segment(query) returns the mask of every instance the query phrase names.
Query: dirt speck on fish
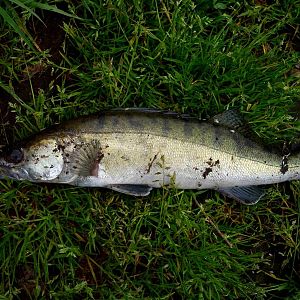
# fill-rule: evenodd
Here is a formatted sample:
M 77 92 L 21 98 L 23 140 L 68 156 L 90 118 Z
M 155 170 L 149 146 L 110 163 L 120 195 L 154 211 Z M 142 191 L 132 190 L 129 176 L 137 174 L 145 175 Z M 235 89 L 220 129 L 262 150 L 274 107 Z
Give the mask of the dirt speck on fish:
M 97 115 L 83 117 L 58 125 L 35 136 L 28 141 L 23 141 L 19 147 L 10 147 L 2 150 L 0 158 L 0 178 L 5 177 L 36 182 L 64 183 L 84 187 L 104 187 L 135 196 L 147 196 L 154 187 L 171 186 L 181 189 L 214 189 L 246 204 L 254 204 L 265 194 L 262 185 L 300 179 L 300 154 L 290 155 L 281 155 L 267 151 L 264 147 L 243 135 L 243 122 L 235 111 L 227 111 L 215 117 L 209 122 L 202 122 L 196 119 L 179 116 L 175 114 L 146 109 L 126 109 L 103 112 Z

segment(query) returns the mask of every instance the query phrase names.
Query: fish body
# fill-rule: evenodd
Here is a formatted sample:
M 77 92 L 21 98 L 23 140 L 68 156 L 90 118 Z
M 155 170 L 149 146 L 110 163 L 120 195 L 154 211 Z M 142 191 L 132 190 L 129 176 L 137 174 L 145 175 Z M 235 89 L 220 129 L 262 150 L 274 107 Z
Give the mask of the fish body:
M 284 156 L 269 152 L 264 147 L 241 134 L 235 127 L 235 121 L 229 126 L 230 116 L 219 116 L 226 121 L 224 126 L 216 117 L 211 123 L 166 113 L 134 110 L 115 110 L 66 122 L 50 130 L 42 132 L 19 148 L 6 153 L 0 160 L 0 175 L 35 182 L 64 183 L 79 186 L 109 188 L 132 195 L 147 195 L 152 188 L 159 188 L 163 186 L 171 186 L 181 189 L 215 189 L 241 201 L 250 204 L 257 202 L 263 194 L 256 186 L 300 179 L 300 155 Z

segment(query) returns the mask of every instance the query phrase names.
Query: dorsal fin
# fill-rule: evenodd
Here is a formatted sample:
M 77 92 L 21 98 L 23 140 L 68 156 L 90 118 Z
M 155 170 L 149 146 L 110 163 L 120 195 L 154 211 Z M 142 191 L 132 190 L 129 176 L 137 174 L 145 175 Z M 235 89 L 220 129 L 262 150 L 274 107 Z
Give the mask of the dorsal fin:
M 210 123 L 211 122 L 216 125 L 226 127 L 231 130 L 233 130 L 240 133 L 245 137 L 250 139 L 262 145 L 264 145 L 264 144 L 259 138 L 252 130 L 249 125 L 244 119 L 242 115 L 235 109 L 230 109 L 232 110 L 227 110 L 221 113 L 216 115 L 210 119 Z
M 244 121 L 243 117 L 238 113 L 236 109 L 230 109 L 232 110 L 227 110 L 223 112 L 212 117 L 211 121 L 215 124 L 227 127 L 231 129 L 237 129 L 243 126 L 245 122 Z
M 156 115 L 163 115 L 181 119 L 183 119 L 187 120 L 188 119 L 197 120 L 199 119 L 195 117 L 188 114 L 183 114 L 168 110 L 163 110 L 152 108 L 115 108 L 107 111 L 110 112 L 126 112 L 131 113 L 129 112 L 136 113 L 144 113 Z

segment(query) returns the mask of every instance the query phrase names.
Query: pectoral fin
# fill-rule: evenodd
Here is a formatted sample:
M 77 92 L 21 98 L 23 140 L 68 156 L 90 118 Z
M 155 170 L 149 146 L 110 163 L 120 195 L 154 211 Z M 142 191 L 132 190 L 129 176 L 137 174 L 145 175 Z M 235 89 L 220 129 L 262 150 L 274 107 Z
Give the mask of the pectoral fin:
M 153 188 L 146 185 L 140 185 L 121 184 L 117 185 L 111 185 L 107 187 L 115 191 L 123 193 L 128 195 L 139 196 L 145 196 L 149 195 L 149 194 L 152 189 Z
M 74 174 L 85 177 L 90 176 L 98 176 L 98 170 L 100 162 L 104 156 L 99 141 L 94 140 L 89 143 L 77 145 L 73 152 L 69 156 L 68 160 L 70 161 L 70 168 Z
M 242 186 L 240 187 L 235 187 L 225 188 L 219 189 L 219 191 L 227 196 L 247 205 L 252 205 L 256 203 L 264 196 L 265 192 L 264 188 L 260 186 Z

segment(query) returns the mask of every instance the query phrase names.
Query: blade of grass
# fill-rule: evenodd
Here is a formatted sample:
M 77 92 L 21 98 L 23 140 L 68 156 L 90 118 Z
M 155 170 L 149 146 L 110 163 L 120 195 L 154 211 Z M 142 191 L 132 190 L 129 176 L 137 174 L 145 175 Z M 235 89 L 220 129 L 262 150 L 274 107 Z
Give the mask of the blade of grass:
M 25 9 L 27 11 L 32 15 L 36 17 L 44 26 L 45 24 L 41 18 L 29 7 L 25 5 L 26 4 L 18 0 L 8 0 L 12 3 L 15 3 L 16 5 L 21 7 Z
M 0 6 L 0 14 L 5 22 L 10 25 L 15 32 L 19 34 L 19 35 L 32 50 L 34 51 L 35 49 L 32 37 L 27 33 L 24 32 L 20 27 L 14 20 L 7 12 L 7 11 Z
M 32 2 L 31 3 L 32 7 L 37 8 L 41 8 L 39 9 L 50 11 L 56 13 L 72 18 L 80 20 L 83 19 L 79 17 L 79 16 L 65 12 L 65 11 L 60 9 L 53 5 L 51 5 L 44 3 L 42 3 L 34 1 Z

